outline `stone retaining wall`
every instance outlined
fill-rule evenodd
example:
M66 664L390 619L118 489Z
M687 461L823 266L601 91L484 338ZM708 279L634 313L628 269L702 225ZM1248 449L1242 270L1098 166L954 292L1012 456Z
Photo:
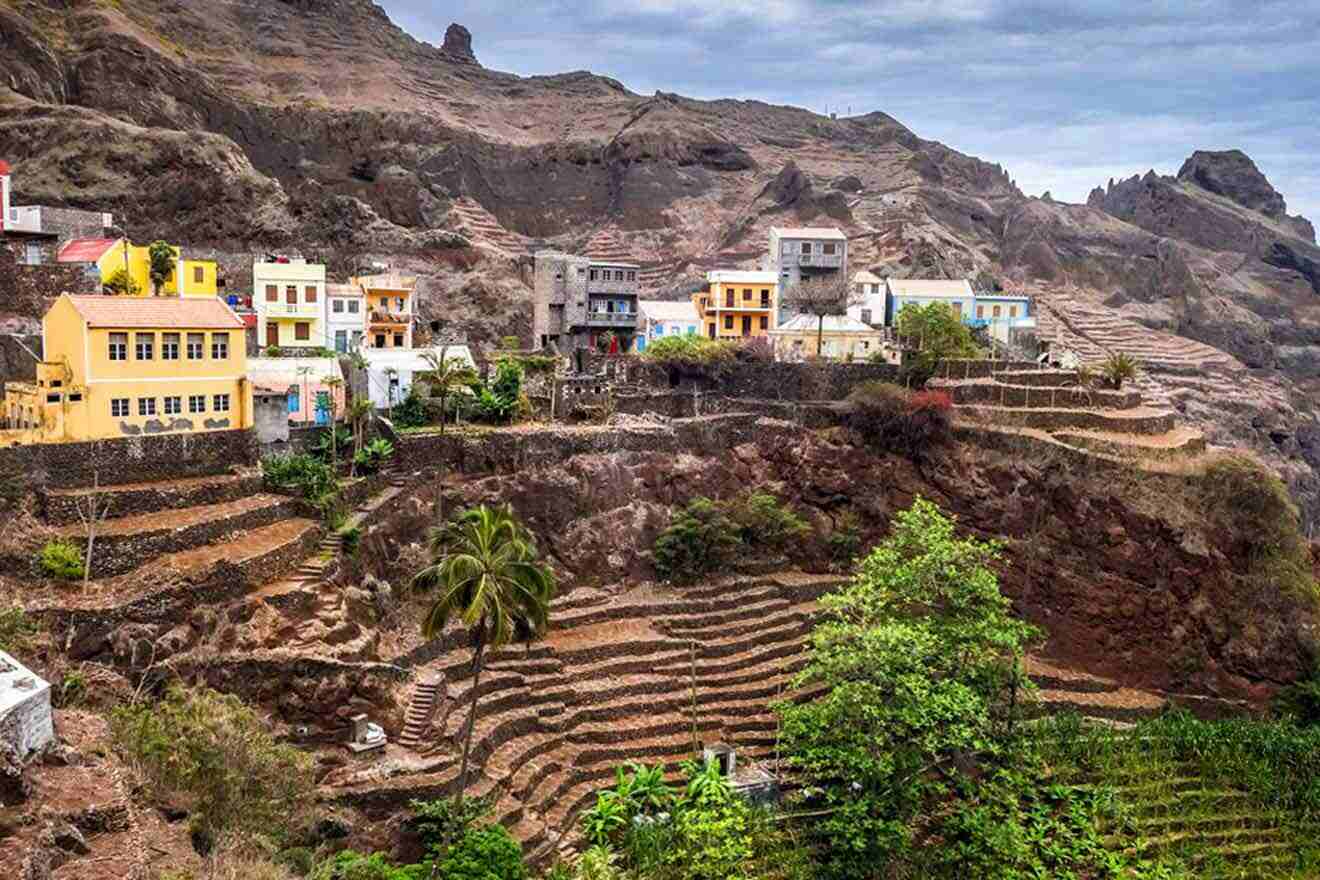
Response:
M1142 401L1140 393L1135 391L1087 390L1071 388L1037 387L978 382L962 382L954 380L933 380L928 387L949 392L955 404L962 405L976 404L1020 408L1068 408L1124 410L1140 406Z
M729 397L802 401L841 401L859 384L870 381L898 382L901 368L890 364L854 363L742 362L721 366L710 374L687 374L679 370L670 370L654 363L643 361L630 365L626 371L626 382L648 388L667 388L696 389L718 393Z
M986 360L978 359L954 359L940 362L936 369L936 377L948 379L968 379L991 378L995 372L1012 371L1029 371L1037 369L1038 365L1031 361Z
M1156 413L1151 415L1118 417L1102 411L1031 409L992 409L973 405L960 407L957 416L965 421L981 422L987 425L1033 428L1051 432L1069 428L1149 435L1166 433L1176 427L1176 416L1172 412Z
M102 505L110 501L108 517L113 519L166 510L229 502L263 491L263 482L260 476L252 476L195 484L166 482L150 486L117 490L110 486L99 500ZM78 504L82 503L86 511L86 501L82 495L43 491L39 495L40 510L46 521L58 525L79 523Z
M38 444L0 449L0 472L17 472L27 474L33 487L75 488L92 486L94 473L102 486L144 482L160 482L187 477L210 476L230 473L234 467L255 465L257 461L255 431L246 429L181 434L149 435L73 443Z
M995 373L993 377L996 381L1007 385L1062 388L1067 387L1076 387L1078 383L1078 373L1074 370L1050 370L1016 371L1003 371Z

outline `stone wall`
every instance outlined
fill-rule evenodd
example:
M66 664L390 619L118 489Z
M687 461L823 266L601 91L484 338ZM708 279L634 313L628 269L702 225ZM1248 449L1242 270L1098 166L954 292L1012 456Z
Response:
M846 363L741 362L723 366L711 375L702 375L667 369L646 361L635 359L618 370L626 374L621 381L652 388L699 389L733 397L760 399L837 401L843 399L859 384L871 381L898 382L901 368L892 364Z
M1136 391L1090 390L1071 388L1057 388L1002 384L997 382L945 380L932 380L927 387L949 392L956 405L978 404L990 406L1021 408L1112 409L1122 410L1141 406L1142 395Z
M203 482L167 482L154 485L109 491L102 496L101 503L110 500L108 517L117 518L168 510L229 502L263 491L262 478L256 475ZM83 495L67 491L45 490L38 493L39 508L45 520L53 524L65 525L79 522L78 507L80 502L86 507L86 502Z
M78 266L66 264L44 264L33 266L17 263L18 256L12 245L0 241L0 314L25 320L26 326L9 328L26 332L36 332L51 301L62 293L98 293L96 283L89 279Z
M0 472L28 473L33 488L43 486L65 488L90 486L96 473L102 486L142 482L152 482L229 473L236 467L256 465L257 450L254 431L247 429L180 434L150 435L74 443L38 444L0 449Z
M1031 361L1018 361L975 359L955 359L940 362L936 370L936 377L951 379L968 379L989 378L995 373L1003 371L1028 371L1038 369L1039 365Z
M7 382L36 382L36 361L42 354L42 337L38 334L13 333L15 334L0 334L0 384Z

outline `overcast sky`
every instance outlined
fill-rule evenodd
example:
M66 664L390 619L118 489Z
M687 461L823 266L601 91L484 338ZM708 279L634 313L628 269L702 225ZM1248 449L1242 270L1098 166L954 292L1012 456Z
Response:
M375 0L412 35L439 45L451 20L470 28L477 59L488 68L528 75L586 69L618 79L635 92L669 91L700 98L752 98L844 113L882 110L927 138L1006 167L1024 192L1080 202L1096 184L1149 169L1173 174L1193 149L1243 148L1288 200L1289 213L1304 213L1320 225L1320 0L1096 0L1086 3L1057 0L657 0L456 0Z

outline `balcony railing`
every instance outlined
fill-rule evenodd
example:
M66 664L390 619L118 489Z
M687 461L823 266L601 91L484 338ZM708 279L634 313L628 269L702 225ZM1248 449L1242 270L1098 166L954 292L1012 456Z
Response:
M587 326L605 326L609 327L620 326L635 326L639 315L635 312L606 312L593 310L587 312Z
M10 207L5 226L6 231L32 233L38 233L42 232L41 208L37 206L28 206L26 207Z
M842 266L842 255L838 254L812 254L799 254L798 261L800 266L806 266L826 268L837 268Z
M587 281L587 289L590 294L603 294L636 295L639 289L639 284L637 280L628 281L596 279Z
M373 324L396 325L406 325L410 323L410 316L403 314L374 309L369 311L368 316L369 323Z
M267 318L316 318L321 316L321 307L319 303L261 302L261 308Z

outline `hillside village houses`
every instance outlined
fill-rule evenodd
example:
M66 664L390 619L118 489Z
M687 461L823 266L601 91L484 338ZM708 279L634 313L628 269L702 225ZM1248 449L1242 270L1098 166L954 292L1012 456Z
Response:
M676 301L642 300L638 303L639 319L638 333L636 337L635 352L644 352L649 343L668 336L692 336L698 334L700 327L700 319L693 302Z
M253 307L256 314L258 344L265 347L311 350L326 347L326 322L324 316L326 274L325 265L310 263L302 258L275 256L253 263Z
M865 361L876 354L884 354L887 361L897 362L897 351L884 347L885 337L883 332L848 315L819 316L802 313L793 317L779 327L769 332L778 360L797 361L817 354L817 345L822 358Z
M743 339L766 335L778 326L780 317L780 276L771 271L716 270L707 273L705 285L692 295L692 303L702 324L702 331L709 339Z
M243 321L219 298L80 296L63 294L47 312L42 323L43 360L37 366L35 382L6 382L1 444L73 442L155 434L242 429L252 427L252 405L246 353L242 345Z
M604 261L547 250L537 252L534 258L532 335L534 348L558 347L565 352L584 347L597 348L603 339L614 339L615 351L628 351L638 327L639 267L636 263Z
M53 262L59 249L70 240L80 238L107 238L114 224L113 215L108 213L42 206L21 206L13 203L11 165L0 159L0 239L13 245L19 262L30 266Z

